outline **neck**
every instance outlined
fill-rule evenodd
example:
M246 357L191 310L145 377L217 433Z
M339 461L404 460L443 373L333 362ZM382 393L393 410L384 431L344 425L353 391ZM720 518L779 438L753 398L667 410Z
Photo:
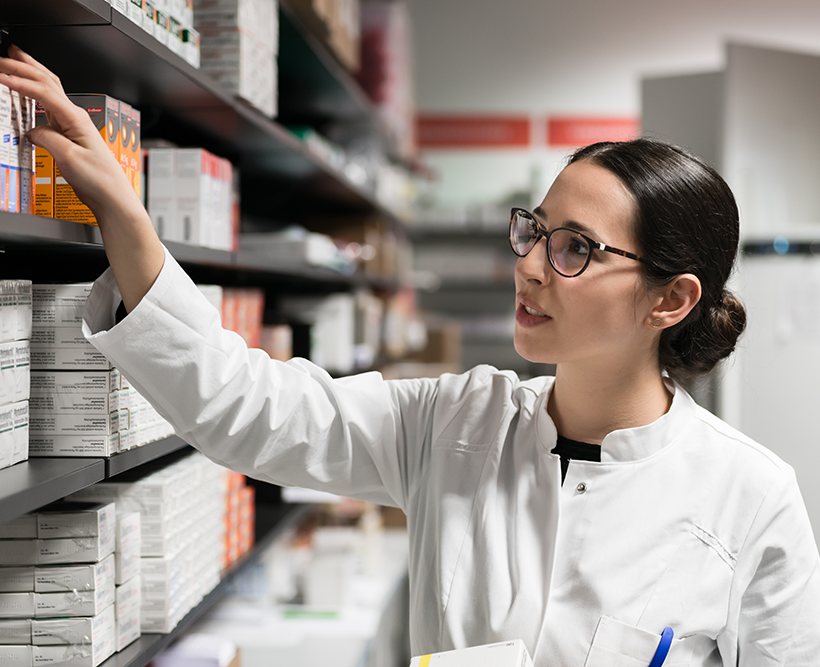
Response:
M611 368L599 373L584 369L558 364L556 371L556 378L547 408L560 434L573 440L599 445L607 434L615 430L639 427L651 423L666 413L670 409L672 397L663 382L659 369L648 367L613 372Z

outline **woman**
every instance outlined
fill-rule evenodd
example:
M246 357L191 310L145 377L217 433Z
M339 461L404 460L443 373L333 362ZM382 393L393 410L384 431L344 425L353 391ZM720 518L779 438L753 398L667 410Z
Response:
M376 372L336 381L307 361L274 362L221 328L218 316L157 239L147 215L85 114L66 99L56 78L16 48L0 64L0 82L41 101L52 124L32 131L33 141L47 148L98 220L112 268L97 281L86 314L87 335L175 427L179 435L216 461L262 480L321 489L402 508L409 517L412 651L418 654L521 637L539 667L657 665L668 647L665 665L811 665L820 653L820 560L792 469L775 456L697 406L674 379L708 370L730 353L746 321L742 306L724 290L738 246L738 215L730 190L713 170L675 147L649 141L595 145L576 153L534 212L515 210L511 222L511 242L518 255L515 347L527 360L556 363L556 377L525 380L487 366L433 380L384 381ZM113 317L121 299L129 314L116 326Z

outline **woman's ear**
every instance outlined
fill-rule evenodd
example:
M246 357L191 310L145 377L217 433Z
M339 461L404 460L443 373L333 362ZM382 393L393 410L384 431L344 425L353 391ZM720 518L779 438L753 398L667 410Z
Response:
M684 319L700 300L702 292L700 280L694 274L681 274L658 292L654 307L650 311L647 322L652 329L661 329L671 327Z

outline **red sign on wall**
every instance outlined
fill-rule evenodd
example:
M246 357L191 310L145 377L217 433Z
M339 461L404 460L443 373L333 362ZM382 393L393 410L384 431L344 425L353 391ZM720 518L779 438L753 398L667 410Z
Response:
M419 146L425 148L529 148L531 141L531 119L527 116L497 115L480 116L476 115L426 115L417 117L417 134Z
M638 138L640 134L640 119L632 117L550 117L547 121L547 142L550 147L577 147L600 141L620 141Z

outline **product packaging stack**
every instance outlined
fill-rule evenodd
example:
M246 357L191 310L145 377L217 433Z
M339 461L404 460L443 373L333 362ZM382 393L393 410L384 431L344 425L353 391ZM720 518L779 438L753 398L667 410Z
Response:
M224 288L222 292L222 305L221 310L222 324L225 329L238 333L245 341L249 347L256 348L260 347L265 300L264 302L264 290L253 288Z
M30 386L30 342L32 327L32 311L31 282L26 280L0 280L0 469L25 460L29 457L29 408Z
M274 0L194 0L194 25L200 36L200 69L206 72L228 91L249 103L268 117L276 117L278 109L277 63L278 45L278 3Z
M357 363L356 344L356 297L352 294L341 293L323 297L293 297L283 298L280 302L281 313L292 321L310 325L310 348L309 357L312 362L332 372L349 373L353 371Z
M174 53L181 56L194 67L199 68L199 37L194 28L192 0L111 0L111 4L117 11L125 16L162 44L166 46Z
M32 129L34 121L34 101L11 90L0 83L0 211L17 212L34 214L34 147L27 137L27 133Z
M141 635L141 580L140 576L141 554L141 514L137 511L118 511L116 515L115 566L115 588L116 650L120 651L135 640Z
M142 187L141 115L140 111L126 103L105 94L69 94L69 98L76 105L86 110L110 150L121 165L135 191L140 195ZM89 208L80 201L73 189L66 181L47 150L37 146L34 159L36 175L34 212L39 216L50 217L87 224L96 225L96 218ZM37 105L35 117L36 126L47 123L44 110Z
M226 470L197 453L191 453L165 467L140 477L141 471L134 471L134 478L128 478L128 473L119 476L123 481L101 482L72 495L69 499L91 501L115 500L119 511L136 511L140 513L142 534L140 568L141 596L141 629L143 633L168 633L220 580L224 558L227 481Z
M365 91L374 103L392 134L401 154L410 157L415 153L415 109L413 83L413 65L411 19L407 3L401 0L390 2L370 2L363 4L361 10L362 60L358 78Z
M246 476L232 471L227 471L228 487L225 533L225 554L224 567L229 567L250 550L254 542L255 500L255 488L246 485Z
M172 435L173 430L97 349L87 341L82 332L82 317L93 283L39 284L32 286L33 318L31 347L32 351L29 452L31 456L107 456Z
M360 64L360 41L361 35L360 0L289 0L289 4L302 18L305 23L327 46L340 62L351 72L357 72Z
M95 667L116 651L115 590L115 520L116 508L114 503L84 504L59 502L51 505L38 512L24 515L0 527L0 641L7 664L22 665L69 664L73 667Z
M236 250L239 230L238 189L238 172L229 161L200 148L161 147L149 149L147 160L147 209L159 236L165 240L230 251Z

